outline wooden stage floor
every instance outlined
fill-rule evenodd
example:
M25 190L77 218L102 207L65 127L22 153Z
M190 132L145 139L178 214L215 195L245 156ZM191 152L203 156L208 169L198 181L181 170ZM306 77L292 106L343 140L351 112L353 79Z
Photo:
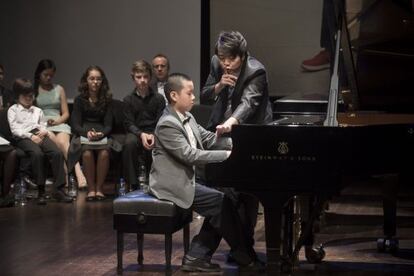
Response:
M86 192L81 192L77 201L72 204L50 203L46 206L37 206L33 201L23 207L6 208L0 209L0 275L116 275L116 236L112 226L112 199L101 202L85 202ZM322 264L315 266L306 264L302 251L300 257L300 266L295 270L295 275L414 275L414 238L413 223L408 219L399 225L400 252L395 256L377 252L375 239L382 235L381 220L366 221L352 223L352 217L340 218L346 224L339 224L333 219L335 210L348 210L348 214L355 215L355 210L371 210L375 207L348 207L338 204L331 205L329 222L317 235L318 242L328 241L325 258ZM164 275L164 242L162 236L150 235L145 236L144 253L144 267L136 265L137 256L135 235L128 233L125 237L124 266L124 275ZM174 235L173 244L173 275L190 275L179 270L183 253L181 230ZM218 262L223 268L221 275L237 275L237 268L224 262L229 247L223 242L212 260ZM263 216L259 216L256 234L256 249L261 259L265 259L265 250ZM414 214L412 198L400 207L411 218ZM201 219L195 219L191 226L192 235L199 230Z

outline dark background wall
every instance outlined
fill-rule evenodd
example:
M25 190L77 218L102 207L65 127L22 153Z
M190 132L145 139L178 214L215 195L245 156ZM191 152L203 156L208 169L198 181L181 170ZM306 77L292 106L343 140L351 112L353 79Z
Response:
M50 58L56 61L58 70L54 81L64 86L70 99L76 95L80 76L88 65L96 64L102 67L108 76L114 97L120 99L133 88L129 73L132 62L142 58L148 61L156 54L162 52L170 57L172 70L187 73L194 79L197 97L206 77L200 78L200 67L208 71L208 64L200 64L201 36L211 36L203 41L212 52L219 31L232 29L241 31L247 38L251 54L263 62L268 70L270 85L270 94L274 96L293 95L302 96L312 94L326 94L329 83L327 71L309 74L300 71L301 60L311 57L319 51L319 42L322 0L293 0L287 1L265 0L256 1L244 0L126 0L119 1L112 0L1 0L0 5L0 61L6 68L6 85L10 86L13 79L20 76L32 78L38 61L43 58ZM202 6L209 5L209 30L206 34L201 31Z
M123 98L133 87L129 74L131 65L137 59L151 60L154 55L161 52L170 58L172 71L179 71L188 74L193 78L198 92L200 69L200 1L192 0L121 0L69 0L1 0L0 5L0 61L6 68L6 83L9 87L15 77L33 78L34 71L38 61L43 58L52 58L57 65L56 83L63 85L70 99L76 95L80 77L88 65L93 64L101 66L107 74L115 98Z
M211 50L213 51L218 33L222 30L238 30L243 33L247 40L250 53L261 61L267 68L270 86L270 94L274 96L283 96L287 95L296 98L305 98L309 96L326 97L329 86L329 71L324 71L312 73L303 73L299 66L303 60L311 57L320 51L320 38L322 7L322 0L291 0L287 1L275 0L260 0L256 1L246 0L210 0L211 26L210 32L211 38Z

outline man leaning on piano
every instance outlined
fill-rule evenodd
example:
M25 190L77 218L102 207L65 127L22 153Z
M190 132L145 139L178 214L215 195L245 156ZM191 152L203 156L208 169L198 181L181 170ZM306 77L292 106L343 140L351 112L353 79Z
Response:
M210 72L206 82L201 92L201 98L202 102L214 103L213 111L208 124L207 129L220 135L230 133L233 125L245 123L248 124L266 124L272 122L272 110L269 100L267 75L265 67L247 51L247 41L239 31L224 31L219 34L215 47L215 54L212 58ZM252 195L243 193L236 192L233 188L221 188L232 199L234 204L237 208L244 227L248 233L246 239L251 247L254 243L254 231L256 223L259 203L257 198ZM228 260L232 260L231 251Z
M155 132L156 140L150 177L150 192L158 198L170 200L182 208L191 208L206 218L199 233L193 238L189 252L184 256L182 270L193 272L209 272L220 271L219 265L211 263L211 257L223 237L232 248L229 257L238 264L241 271L259 272L264 270L264 265L258 258L253 248L254 242L254 230L256 223L258 207L258 200L252 196L235 192L233 189L227 188L221 192L207 186L198 184L198 179L195 179L195 166L224 161L231 152L223 150L209 150L217 148L218 137L230 133L233 125L242 123L263 124L271 121L272 114L268 96L266 72L262 64L248 54L246 41L240 32L221 32L216 47L216 54L212 59L212 65L210 75L202 92L202 97L214 99L215 105L209 125L211 132L199 126L189 112L194 102L193 83L188 76L181 74L173 74L169 76L165 89L166 95L169 103L158 123ZM171 175L177 180L171 183ZM227 143L220 142L221 147Z

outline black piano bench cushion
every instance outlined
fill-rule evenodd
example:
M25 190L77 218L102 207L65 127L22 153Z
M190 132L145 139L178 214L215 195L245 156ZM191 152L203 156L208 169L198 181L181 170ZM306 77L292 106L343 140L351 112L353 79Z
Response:
M173 233L179 230L185 225L192 221L192 210L184 210L178 207L172 202L164 200L160 200L151 195L144 193L140 190L137 190L115 199L113 204L114 222L114 229L127 233L139 233L158 234Z
M139 212L143 212L149 215L156 216L174 216L176 213L176 208L173 202L164 200L160 200L148 194L144 193L140 190L137 190L120 197L116 198L114 202L114 214L135 215Z

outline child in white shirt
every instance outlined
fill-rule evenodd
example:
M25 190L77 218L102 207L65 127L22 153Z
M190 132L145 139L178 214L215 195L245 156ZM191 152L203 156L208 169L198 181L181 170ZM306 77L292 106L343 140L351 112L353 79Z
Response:
M49 137L49 135L53 135L46 128L46 124L42 122L43 112L40 108L33 106L34 98L34 90L32 84L29 80L18 78L13 85L13 91L17 99L17 103L11 106L8 111L8 120L12 134L16 142L16 146L24 151L30 157L33 176L39 189L38 204L42 205L46 204L45 197L45 184L46 178L44 160L45 155L49 159L55 180L52 197L58 201L67 202L72 202L72 198L66 195L63 189L65 184L64 158L62 153Z

